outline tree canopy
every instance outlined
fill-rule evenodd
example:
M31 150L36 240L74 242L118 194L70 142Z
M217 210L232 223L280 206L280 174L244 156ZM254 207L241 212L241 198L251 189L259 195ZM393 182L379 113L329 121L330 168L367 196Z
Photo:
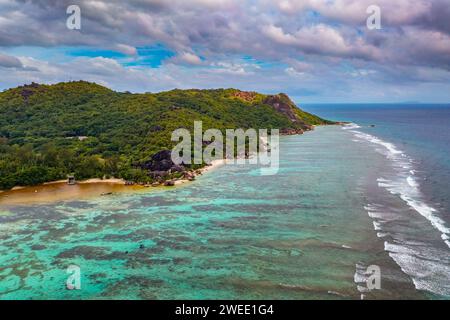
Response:
M6 189L19 185L32 185L65 178L69 174L75 174L77 179L108 176L139 180L146 174L134 165L147 160L158 151L171 148L174 144L170 139L172 131L178 128L193 129L193 121L202 121L204 130L215 128L222 130L231 128L306 129L311 125L332 123L298 109L286 95L267 96L259 93L248 93L233 89L197 90L175 90L158 93L137 94L116 92L94 83L77 81L51 85L31 84L7 90L0 94L0 189Z

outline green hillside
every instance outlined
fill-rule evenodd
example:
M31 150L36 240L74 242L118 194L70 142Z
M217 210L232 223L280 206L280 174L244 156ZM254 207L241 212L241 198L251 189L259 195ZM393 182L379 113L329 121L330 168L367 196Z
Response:
M286 133L298 133L311 129L311 125L326 124L330 122L298 109L285 94L270 96L231 89L203 90L175 90L159 93L136 94L115 92L99 85L82 81L49 85L32 84L4 91L0 95L0 189L6 189L19 185L31 185L49 181L63 179L69 174L74 173L78 179L111 176L134 180L148 180L146 171L140 168L139 164L149 160L158 151L169 149L174 145L170 140L171 132L178 128L192 129L194 120L203 122L203 129L216 128L223 130L229 128L277 128Z

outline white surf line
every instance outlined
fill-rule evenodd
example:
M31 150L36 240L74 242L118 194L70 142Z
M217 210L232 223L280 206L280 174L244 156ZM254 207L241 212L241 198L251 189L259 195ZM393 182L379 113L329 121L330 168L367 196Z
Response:
M401 151L393 144L382 140L372 135L354 129L357 129L361 127L356 124L352 123L343 127L343 129L348 130L354 134L357 138L365 140L375 145L384 147L388 152L385 156L390 160L398 163L405 172L400 172L406 175L405 180L395 181L391 181L380 178L378 180L378 185L385 188L391 193L399 196L406 204L428 220L432 225L436 229L441 233L441 238L450 249L450 229L446 226L444 221L434 214L437 210L429 206L423 201L417 199L423 197L419 189L419 184L414 177L415 173L411 165L411 159Z

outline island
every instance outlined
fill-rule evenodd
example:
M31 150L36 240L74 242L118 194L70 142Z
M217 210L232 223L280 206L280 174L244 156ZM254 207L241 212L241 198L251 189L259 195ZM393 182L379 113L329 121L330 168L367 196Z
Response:
M73 81L48 85L33 83L6 90L0 93L0 190L6 190L19 186L29 186L68 179L70 183L90 179L94 181L122 181L128 184L163 185L171 186L179 179L193 180L206 164L176 165L170 159L170 151L174 144L171 140L171 133L178 128L192 129L194 120L203 122L203 131L212 128L223 130L230 128L255 128L278 129L283 135L299 134L311 130L317 125L335 124L298 108L286 94L268 95L231 89L200 90L196 89L149 93L116 92L98 84L84 81Z

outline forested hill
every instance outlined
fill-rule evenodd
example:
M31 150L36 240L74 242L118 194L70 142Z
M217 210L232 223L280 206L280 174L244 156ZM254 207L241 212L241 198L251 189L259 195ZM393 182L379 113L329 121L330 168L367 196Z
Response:
M146 180L147 172L137 165L150 159L156 153L174 146L170 139L172 131L178 128L192 129L194 120L203 122L203 129L216 128L223 130L227 128L277 128L286 133L300 133L314 125L332 123L301 110L284 94L270 96L252 92L245 92L234 89L200 90L173 90L168 92L139 94L119 93L94 83L78 81L51 85L31 84L4 91L0 95L0 189L7 189L17 185L31 185L64 178L69 174L75 174L77 179L111 176L137 180Z

